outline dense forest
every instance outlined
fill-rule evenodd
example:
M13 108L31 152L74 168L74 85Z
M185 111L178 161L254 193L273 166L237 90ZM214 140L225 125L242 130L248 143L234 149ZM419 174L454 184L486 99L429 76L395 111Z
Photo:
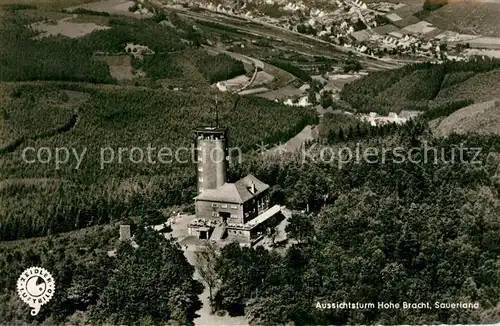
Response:
M345 86L341 92L341 99L349 103L359 112L377 112L383 114L394 112L398 113L402 110L419 110L424 111L431 107L438 105L448 105L452 98L458 101L486 101L494 98L499 80L498 76L500 71L500 61L495 59L477 57L469 61L446 61L442 64L423 63L408 65L400 69L376 72Z
M242 248L234 243L223 248L213 266L218 280L214 298L214 309L234 315L246 315L254 325L272 325L292 322L296 325L370 324L490 323L499 321L500 272L500 222L500 185L497 173L499 164L500 140L498 136L463 135L440 139L434 139L423 120L406 126L387 128L384 132L372 129L368 138L353 132L351 136L331 142L326 135L317 143L309 144L313 156L322 148L333 146L352 147L359 142L363 147L398 146L407 150L418 148L417 154L423 159L425 145L440 149L444 157L429 156L428 161L399 163L391 160L390 153L386 162L350 162L340 167L334 162L304 161L300 154L277 160L261 155L231 167L231 180L250 172L272 186L272 201L299 210L309 207L310 212L293 215L286 229L294 244L275 252L257 248ZM51 303L38 320L80 322L104 321L114 323L129 321L155 324L172 319L188 325L198 304L194 297L200 292L197 282L172 284L172 278L165 279L165 287L147 286L144 295L163 301L131 300L144 290L136 285L149 281L131 270L143 270L159 279L173 273L187 277L192 274L180 251L157 235L138 226L136 233L139 249L118 248L116 260L104 254L115 246L112 227L100 227L71 240L64 235L52 235L41 240L7 244L0 252L0 259L14 263L4 270L4 289L16 279L20 264L40 264L54 269L60 283L68 285L61 298ZM344 302L444 302L479 302L480 309L360 310L340 310L317 308L318 303ZM0 308L7 321L22 319L26 309L8 289L4 291ZM477 158L474 151L466 151L463 158L467 163L449 161L450 155L459 144L482 149ZM185 303L182 307L170 305L167 294ZM176 273L168 268L179 268Z
M101 149L135 148L144 151L150 146L154 148L167 147L174 151L181 147L191 148L193 142L191 130L199 125L215 123L214 94L208 84L246 73L243 64L226 55L211 55L200 46L200 32L176 15L161 13L147 19L100 15L111 29L98 30L79 38L57 36L41 38L31 26L32 19L16 11L6 14L0 25L0 44L5 55L0 62L0 81L34 81L20 84L3 83L0 91L0 197L4 205L0 211L0 240L10 240L58 233L104 223L130 215L144 215L169 206L191 204L195 189L194 162L161 164L148 163L134 164L129 153L105 167L101 165ZM246 152L253 150L258 142L272 144L287 140L308 125L316 122L314 111L307 109L300 110L262 99L223 95L219 99L218 120L231 131L230 145ZM145 73L147 79L155 82L155 88L122 86L111 77L107 64L95 55L122 53L127 42L148 46L154 53L143 58L132 58L132 67ZM57 167L48 163L29 164L22 160L23 149L32 148L69 148L76 153L86 153L81 165L76 167L76 161ZM177 79L189 89L178 91ZM163 81L172 90L162 90ZM83 15L100 13L78 11ZM253 126L253 132L248 135L248 126ZM142 82L136 85L150 86ZM167 19L171 24L162 24Z
M173 152L182 147L190 149L193 143L192 129L200 125L212 125L215 120L213 97L207 90L169 91L130 87L116 87L106 88L88 85L47 83L4 86L4 100L1 104L2 122L2 149L0 173L3 180L0 189L3 207L0 213L0 240L7 240L52 234L106 222L130 215L140 215L153 210L181 204L191 203L196 191L194 163L188 151L184 152L180 162L173 160L169 163L148 163L147 158L136 165L137 154L130 160L130 151L123 154L123 159L118 160L117 152L120 147L131 149L133 147L146 152L148 147L156 148L152 155L157 155L160 148L169 147ZM297 109L260 98L219 95L218 117L221 124L228 127L230 132L230 147L237 147L244 153L255 149L255 144L262 142L272 144L286 140L317 119L311 109ZM85 151L84 159L77 170L75 157L57 169L53 163L26 163L22 158L23 149L28 147L53 149L67 147L80 154ZM116 154L112 164L101 165L101 148L108 148ZM69 129L60 129L69 122L75 122ZM37 154L31 152L29 161ZM78 119L71 120L75 113ZM252 125L252 133L247 132Z
M4 56L0 64L0 81L46 80L71 81L101 83L114 83L110 75L109 70L105 63L96 60L93 56L95 52L122 53L127 43L134 43L148 46L154 51L160 53L177 51L185 49L187 45L181 41L182 34L169 27L158 24L150 20L140 20L120 18L110 18L109 23L111 29L103 30L98 30L81 38L71 38L59 36L44 37L42 38L36 37L39 33L30 27L29 18L17 14L5 16L0 27L0 44L3 49Z
M70 324L75 325L104 324L139 325L162 325L168 323L172 325L192 325L194 313L200 306L198 296L202 290L202 285L193 279L194 268L187 261L178 245L166 240L163 236L140 225L136 228L134 241L139 246L135 248L126 242L117 243L118 227L97 227L70 234L62 234L40 239L0 245L0 262L3 266L0 272L0 280L2 287L0 291L0 324L29 324L36 325L42 322L48 325ZM49 270L55 279L57 295L34 317L30 316L28 306L21 302L15 290L15 285L20 272L28 266L41 266ZM107 250L115 250L114 256L109 256Z
M29 22L22 16L15 15L3 17L0 27L0 45L2 49L2 59L0 63L0 81L38 80L83 81L102 83L113 83L106 64L91 59L92 51L84 45L67 38L51 37L42 40L34 38L37 33L25 25Z
M215 268L221 284L216 294L216 308L233 314L246 314L255 324L264 325L292 322L296 325L325 324L370 324L491 323L500 320L498 301L500 294L500 221L500 185L497 172L500 161L491 158L500 153L500 138L496 136L453 136L447 139L433 139L426 128L410 126L398 128L382 136L375 133L361 142L363 148L402 146L407 151L416 147L421 161L398 163L390 154L385 162L352 161L339 168L336 162L303 162L300 155L285 162L261 160L234 170L234 179L250 170L258 177L273 185L273 200L299 210L309 207L310 213L293 215L286 232L297 241L281 255L258 248L252 249L230 246L224 247ZM480 309L360 310L317 309L315 305L338 302L382 302L404 302L479 302ZM453 150L459 145L483 149L477 159L473 150L464 152L464 163L450 161ZM444 158L431 153L427 161L423 160L426 146L439 149ZM356 147L349 139L345 139L339 146ZM333 146L325 142L315 149Z

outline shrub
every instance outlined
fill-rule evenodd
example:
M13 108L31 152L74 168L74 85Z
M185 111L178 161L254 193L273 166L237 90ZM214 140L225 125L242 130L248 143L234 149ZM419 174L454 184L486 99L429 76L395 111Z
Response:
M24 10L36 10L37 8L37 6L33 4L6 4L8 5L4 5L0 6L0 8L11 11Z
M430 120L435 119L440 117L444 117L448 116L457 111L474 103L474 101L467 99L463 100L458 100L454 101L454 100L436 105L428 109L423 115L424 118Z
M139 9L138 4L135 3L135 4L128 8L128 9L130 12L134 12L138 10Z
M71 11L71 13L76 14L86 15L101 16L109 17L110 15L108 12L98 11L91 10L83 8L78 8Z
M425 0L423 5L423 9L426 11L432 11L436 10L445 5L449 3L448 2L447 0Z
M343 69L345 73L352 72L359 72L362 68L360 61L352 56L350 56L345 60L344 64Z
M294 75L300 79L305 82L309 82L312 80L309 74L303 70L301 68L294 65L285 61L279 60L272 60L270 63L273 65L277 66L277 67L286 71Z
M326 108L330 107L333 103L332 92L330 91L324 91L321 96L320 103L323 108Z

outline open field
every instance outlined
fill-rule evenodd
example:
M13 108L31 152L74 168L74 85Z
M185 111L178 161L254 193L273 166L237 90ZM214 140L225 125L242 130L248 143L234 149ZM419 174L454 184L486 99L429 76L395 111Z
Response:
M98 59L102 60L108 64L111 76L115 79L119 81L126 81L131 80L135 77L131 61L131 56L127 55L121 55L117 56L103 56Z
M93 31L110 29L110 27L99 25L92 23L78 23L71 20L73 18L65 18L58 21L54 24L45 22L37 22L31 25L34 29L42 33L39 37L55 36L60 35L72 38L76 38L84 36L93 32Z
M475 39L474 39L467 42L471 48L488 49L493 49L500 50L500 38L498 37L480 37Z
M419 0L405 0L401 1L393 0L388 0L383 2L400 3L406 4L389 15L397 20L392 22L399 27L408 27L411 29L421 29L421 25L413 14L418 14L419 18L430 23L440 30L448 30L464 34L479 35L495 37L500 37L500 26L499 22L500 12L500 3L493 1L464 1L450 0L448 4L436 10L427 12L423 11L423 1ZM363 2L372 3L381 2L378 0L368 0ZM413 24L417 25L410 27Z
M340 90L346 85L358 79L363 77L363 75L359 74L346 74L340 75L336 74L338 75L330 75L328 79L328 83L331 87L336 88Z
M466 49L464 53L469 56L478 56L476 55L484 56L482 55L494 58L500 59L500 50L488 50L480 49L482 50L476 49Z
M126 0L103 0L101 1L94 1L74 6L69 7L65 8L69 11L71 11L78 8L82 8L95 11L102 12L106 12L110 14L114 14L126 16L136 17L138 16L128 10L128 9L136 3L134 1Z
M259 86L268 84L272 82L276 78L270 74L264 71L259 71L253 83L252 82L252 87L255 86Z
M299 96L304 95L304 91L301 90L291 85L289 85L276 90L274 90L267 92L259 94L256 96L271 100L275 100L284 101L290 98L298 97Z
M267 151L267 154L276 155L276 154L280 155L284 153L295 153L299 151L303 147L306 142L311 141L318 138L318 134L315 126L307 126L299 133L285 143L272 148Z
M434 28L429 22L423 21L419 21L421 22L412 25L406 26L403 30L410 33L415 34L421 34L421 35L429 33L435 30L435 26Z

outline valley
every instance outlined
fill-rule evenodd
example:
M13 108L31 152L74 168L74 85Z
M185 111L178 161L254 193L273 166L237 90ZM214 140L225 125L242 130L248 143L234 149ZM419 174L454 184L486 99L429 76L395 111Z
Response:
M500 206L500 121L499 112L500 61L485 53L498 36L492 21L496 6L447 4L427 12L419 1L300 1L42 0L7 0L0 4L0 289L0 324L59 325L119 324L132 325L246 325L451 324L492 323L499 322ZM18 295L16 285L20 272L33 265L45 268L55 277L56 295L34 316ZM475 302L478 310L449 309L341 311L317 308L318 302ZM223 162L205 162L204 156L211 146L224 150ZM463 147L482 150L462 153L459 161L445 160Z

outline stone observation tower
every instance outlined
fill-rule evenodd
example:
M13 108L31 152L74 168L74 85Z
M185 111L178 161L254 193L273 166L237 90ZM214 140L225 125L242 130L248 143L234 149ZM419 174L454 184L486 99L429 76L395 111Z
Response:
M199 127L194 130L196 150L195 154L198 181L197 182L198 195L194 198L195 202L196 218L188 223L188 234L201 239L209 239L213 241L218 241L228 238L239 241L247 245L251 245L258 242L263 238L269 227L273 227L283 219L279 205L270 206L269 186L250 174L233 183L227 182L228 156L228 133L227 128L219 127L217 112L216 113L215 124L208 127Z
M216 98L215 113L215 124L194 129L195 139L195 154L198 181L197 185L198 195L194 198L195 202L196 218L188 222L188 234L201 239L209 239L213 241L219 241L230 237L248 245L254 244L262 239L268 227L275 226L282 217L280 205L276 205L270 208L269 186L252 175L248 175L234 183L227 183L228 155L228 132L227 128L218 127L217 100Z
M216 126L217 127L200 127L194 130L196 138L195 141L196 151L198 186L198 194L207 189L215 189L224 185L227 181L227 154L228 150L227 135L227 129Z

